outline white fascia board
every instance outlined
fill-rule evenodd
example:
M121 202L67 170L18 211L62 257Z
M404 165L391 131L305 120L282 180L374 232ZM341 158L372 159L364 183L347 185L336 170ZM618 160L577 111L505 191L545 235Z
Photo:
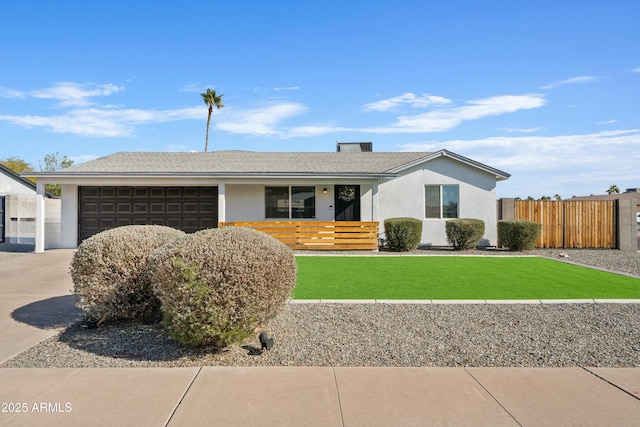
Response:
M100 173L90 172L64 173L41 173L25 174L25 176L32 176L37 178L39 182L46 183L60 183L81 184L89 180L98 180L103 181L112 180L119 181L124 180L137 181L135 180L144 181L156 179L180 181L198 179L213 179L220 180L231 179L240 181L244 179L254 181L258 179L268 180L269 179L311 179L315 180L326 179L342 179L377 180L397 177L396 173L371 174L353 173L355 174L343 173L327 174L291 173L142 173L138 172L120 173Z

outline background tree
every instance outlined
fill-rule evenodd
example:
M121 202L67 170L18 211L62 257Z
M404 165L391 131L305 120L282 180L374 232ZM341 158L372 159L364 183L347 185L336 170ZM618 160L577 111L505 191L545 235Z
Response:
M33 166L25 161L17 157L9 157L0 159L0 164L10 169L18 174L24 172L34 171ZM31 181L35 183L35 179L31 178L27 178Z
M562 201L562 199L561 195L557 194L555 194L554 199L557 201Z
M44 159L44 168L41 162L39 166L41 171L51 172L56 171L70 167L73 163L73 160L70 160L66 155L61 157L59 156L58 152L46 155ZM45 184L45 189L46 191L59 197L61 194L61 186L58 184Z
M606 192L611 195L612 194L620 194L620 190L618 186L616 185L611 185L607 191Z
M226 106L222 102L223 94L217 95L215 90L207 88L205 93L201 93L201 96L205 104L208 105L208 116L206 133L205 152L209 151L208 150L208 146L209 132L211 117L213 110L214 105L218 110Z

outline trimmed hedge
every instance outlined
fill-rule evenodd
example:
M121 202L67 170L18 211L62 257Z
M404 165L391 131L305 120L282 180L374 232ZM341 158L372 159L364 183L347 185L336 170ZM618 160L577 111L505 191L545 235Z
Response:
M478 219L462 218L458 219L447 220L445 224L445 230L448 242L456 250L462 250L473 249L477 247L485 232L485 225L483 221Z
M223 227L200 231L159 249L149 257L150 273L156 293L162 302L163 322L172 338L184 345L223 348L233 343L238 343L253 333L256 327L275 316L290 297L296 282L297 270L294 253L287 246L264 233L245 227Z
M517 219L512 219L508 220L502 220L498 221L498 239L501 245L508 248L513 251L534 250L536 241L540 236L542 229L542 224L532 221Z
M70 271L74 286L73 291L76 298L76 305L85 316L100 323L111 320L130 320L150 323L161 320L160 301L156 298L146 274L148 255L161 246L185 236L184 232L168 227L153 225L128 225L107 230L85 239L79 246L71 262Z
M422 221L414 218L404 217L397 218L389 218L384 220L384 225L386 244L388 248L394 251L409 251L417 248L420 243L422 231Z

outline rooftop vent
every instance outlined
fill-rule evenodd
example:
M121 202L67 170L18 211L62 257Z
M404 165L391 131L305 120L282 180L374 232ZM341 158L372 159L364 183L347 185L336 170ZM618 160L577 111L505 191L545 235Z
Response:
M337 142L337 152L372 152L372 142Z

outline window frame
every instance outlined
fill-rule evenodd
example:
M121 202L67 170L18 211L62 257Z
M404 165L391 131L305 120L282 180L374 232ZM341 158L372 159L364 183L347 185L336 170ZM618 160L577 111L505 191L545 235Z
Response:
M425 184L423 193L424 197L424 218L428 220L444 220L460 218L460 188L459 184ZM455 216L444 216L447 210L444 204L445 200L445 187L450 187L455 188L456 194ZM438 188L438 216L433 216L433 210L435 206L427 206L428 198L427 190L431 188Z
M316 196L317 190L315 185L273 185L264 187L264 209L265 219L272 220L309 220L316 219L317 215L317 211ZM277 205L269 207L268 202L269 197L267 193L271 189L279 189L281 196L283 188L286 193L286 198L275 199ZM297 190L297 195L306 192L312 189L313 195L306 199L297 200L294 195L294 191ZM282 212L283 208L278 205L286 205L287 216L270 216L269 213L274 210ZM304 200L312 199L313 203L313 207L307 207ZM311 216L306 216L309 209L312 209ZM296 213L301 213L303 216L296 216ZM302 206L299 205L302 201Z

